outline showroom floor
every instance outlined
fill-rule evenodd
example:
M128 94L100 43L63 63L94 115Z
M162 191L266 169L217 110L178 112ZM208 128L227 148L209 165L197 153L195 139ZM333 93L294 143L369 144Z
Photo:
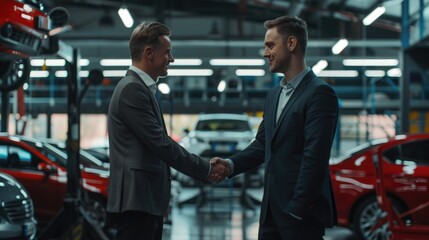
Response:
M189 204L184 204L180 207L174 207L171 215L172 225L164 225L164 231L163 240L256 240L258 231L259 205L253 210L243 207L235 196L241 193L226 189L220 190L216 189L213 191L209 190L208 192L213 195L218 195L220 198L207 202L202 202L198 211L196 208L197 204L193 203ZM331 229L327 229L324 240L355 240L357 239L350 230L343 228L338 227ZM197 189L187 188L183 188L179 196L179 202L192 195L197 197L200 193ZM249 196L254 196L256 199L261 193L260 189L253 189L249 192ZM225 194L233 197L232 198L221 196Z

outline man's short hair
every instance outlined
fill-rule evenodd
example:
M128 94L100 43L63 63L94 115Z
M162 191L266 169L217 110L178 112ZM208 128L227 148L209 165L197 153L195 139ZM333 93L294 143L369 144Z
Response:
M161 23L157 22L142 22L135 28L131 35L129 45L129 49L132 61L139 61L141 58L145 47L153 45L151 46L155 46L161 43L160 42L159 37L164 36L171 36L171 30L165 25Z
M305 55L307 44L308 38L308 34L307 25L305 21L298 17L294 16L283 16L272 20L265 21L264 25L266 29L270 29L276 27L279 34L283 35L284 40L291 36L295 36L297 39L301 50Z

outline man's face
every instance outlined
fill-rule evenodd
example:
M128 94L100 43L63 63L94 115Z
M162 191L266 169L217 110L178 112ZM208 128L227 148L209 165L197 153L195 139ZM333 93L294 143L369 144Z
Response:
M279 72L284 73L288 70L290 61L291 55L282 36L277 32L277 28L275 27L267 30L265 37L265 43L264 56L268 61L270 65L270 72Z
M174 59L172 55L172 50L171 41L169 37L167 36L161 36L160 39L160 43L158 46L154 47L154 55L152 63L152 69L154 73L157 77L160 77L167 76L168 65L172 62L174 62Z

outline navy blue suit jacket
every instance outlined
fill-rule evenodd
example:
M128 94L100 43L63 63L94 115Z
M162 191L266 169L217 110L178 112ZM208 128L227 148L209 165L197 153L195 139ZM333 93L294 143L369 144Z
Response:
M265 163L264 193L261 212L260 223L265 221L268 203L272 211L273 217L277 224L283 222L284 214L291 214L303 218L312 216L328 228L336 224L336 212L329 172L329 161L331 148L337 124L338 114L338 100L336 94L328 84L316 77L311 70L302 80L293 93L276 123L276 115L279 96L282 90L280 86L271 90L266 99L264 116L255 139L247 148L231 157L234 164L233 176L254 168Z

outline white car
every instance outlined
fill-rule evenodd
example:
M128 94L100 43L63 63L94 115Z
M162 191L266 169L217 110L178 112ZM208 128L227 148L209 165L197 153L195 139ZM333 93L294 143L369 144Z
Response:
M193 153L202 157L209 158L217 156L222 157L227 157L247 147L254 138L254 132L253 132L247 115L243 114L212 113L214 114L200 114L193 131L185 131L189 133L179 142L184 148Z

